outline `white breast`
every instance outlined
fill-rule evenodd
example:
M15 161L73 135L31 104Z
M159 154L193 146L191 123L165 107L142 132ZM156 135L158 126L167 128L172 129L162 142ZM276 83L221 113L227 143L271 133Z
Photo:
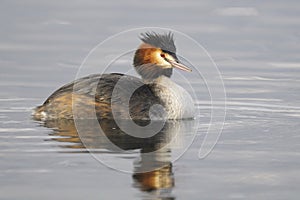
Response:
M167 118L170 119L181 119L194 118L195 110L194 103L192 98L186 90L172 81L169 77L162 76L157 79L156 79L154 83L155 83L154 91L157 96L164 102L166 113L167 111Z

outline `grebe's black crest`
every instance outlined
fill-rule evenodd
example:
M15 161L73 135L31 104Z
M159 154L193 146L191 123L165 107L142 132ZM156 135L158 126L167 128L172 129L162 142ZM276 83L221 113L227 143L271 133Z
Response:
M145 32L147 33L142 33L140 39L144 42L151 45L161 49L166 52L167 52L171 54L175 54L176 52L176 46L175 48L173 33L170 32L165 34L160 34L153 32Z

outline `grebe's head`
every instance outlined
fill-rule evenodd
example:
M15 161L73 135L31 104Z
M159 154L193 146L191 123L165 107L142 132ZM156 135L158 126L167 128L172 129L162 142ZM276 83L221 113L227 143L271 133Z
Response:
M163 75L169 77L172 75L172 69L177 68L186 71L191 71L191 69L180 63L176 55L176 48L174 42L173 35L170 31L168 34L159 34L152 32L142 33L140 38L143 42L135 52L134 61L134 66L137 72L141 75L144 80L152 80L157 78Z

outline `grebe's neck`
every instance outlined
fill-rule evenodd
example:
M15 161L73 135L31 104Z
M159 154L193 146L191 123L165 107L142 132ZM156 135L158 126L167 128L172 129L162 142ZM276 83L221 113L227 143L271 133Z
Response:
M154 79L147 83L151 88L154 93L161 101L167 113L167 118L170 119L181 119L194 118L194 111L195 113L194 103L192 98L186 90L172 81L169 77L163 76L159 76L158 78ZM143 80L146 81L148 80Z
M172 68L162 68L154 64L149 63L147 64L137 65L135 68L139 75L140 74L142 78L142 79L146 81L147 82L153 82L159 79L163 76L164 77L168 77L170 78L172 74L173 70Z

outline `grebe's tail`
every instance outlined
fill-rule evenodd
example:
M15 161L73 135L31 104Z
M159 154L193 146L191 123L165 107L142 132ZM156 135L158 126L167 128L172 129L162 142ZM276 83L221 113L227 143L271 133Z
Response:
M33 111L32 115L33 119L38 120L44 120L46 117L45 108L42 104L41 106L36 107Z

